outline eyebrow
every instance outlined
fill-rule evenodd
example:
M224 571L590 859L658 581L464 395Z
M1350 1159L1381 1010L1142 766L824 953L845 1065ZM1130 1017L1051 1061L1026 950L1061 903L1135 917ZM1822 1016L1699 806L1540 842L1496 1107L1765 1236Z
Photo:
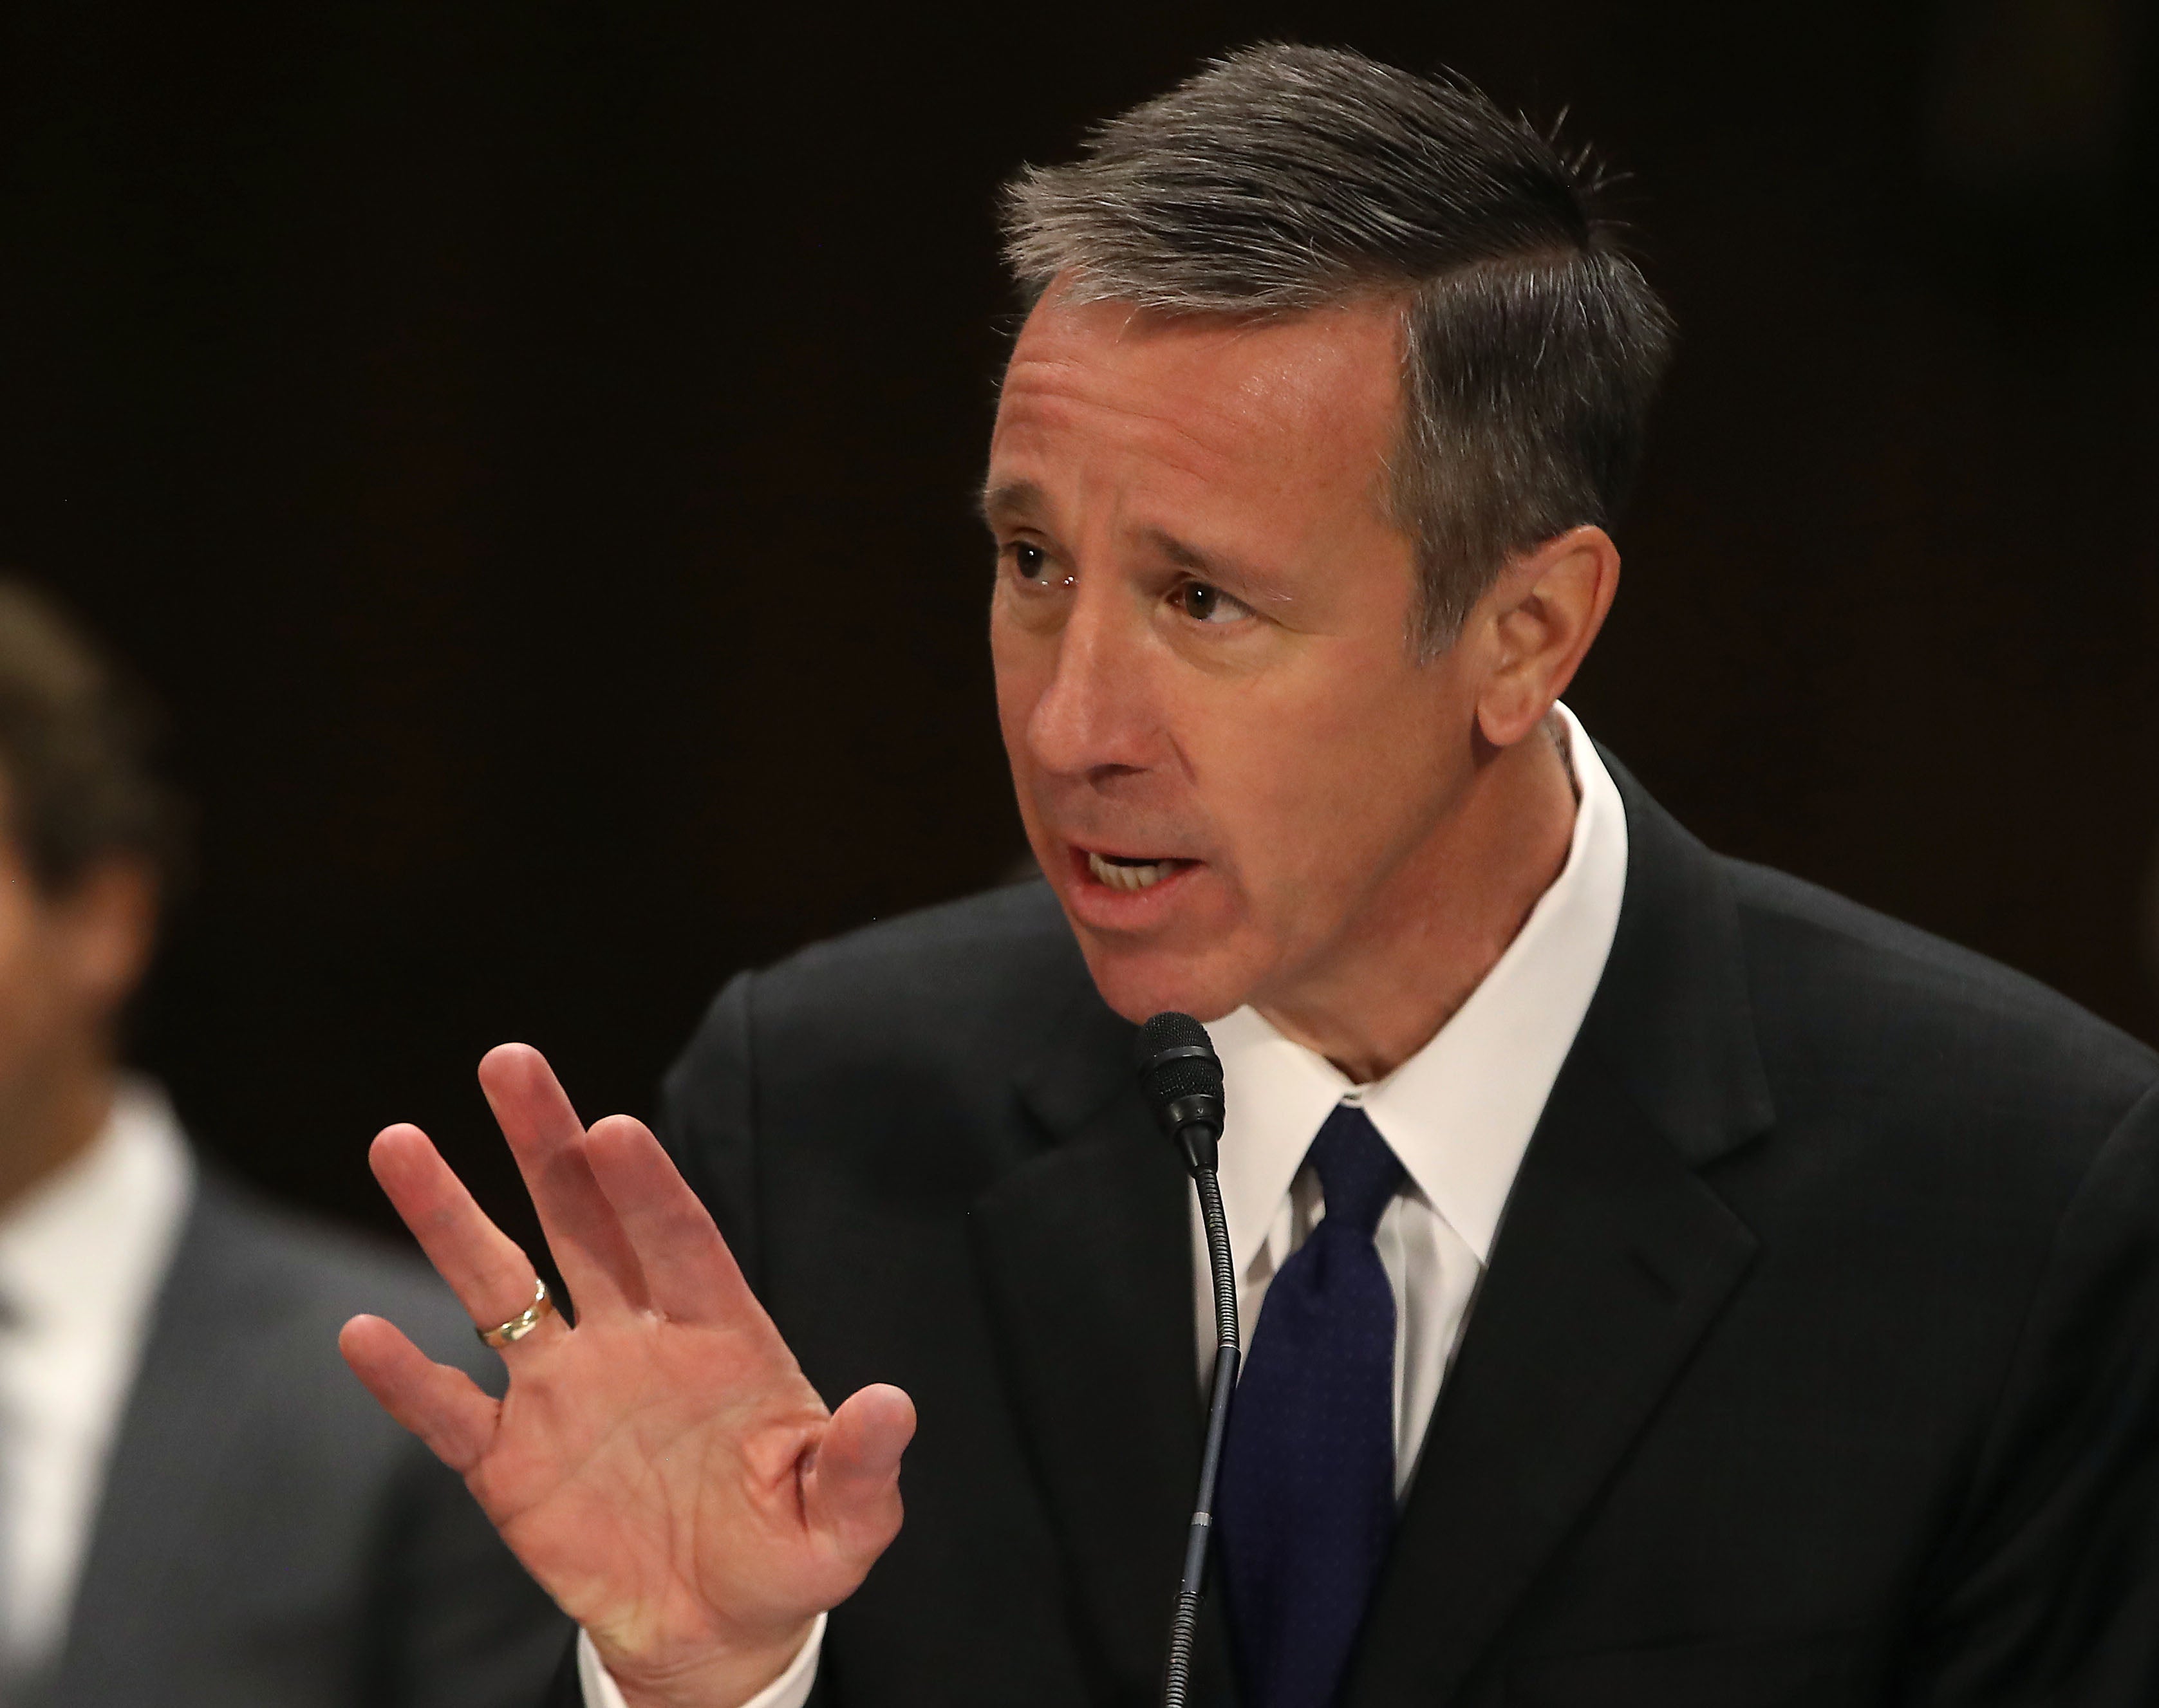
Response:
M1202 582L1223 588L1256 607L1285 608L1292 598L1271 574L1240 557L1206 552L1157 527L1144 530L1142 537L1168 560Z
M999 484L984 489L978 502L978 510L984 522L993 529L1001 523L1012 523L1041 516L1050 508L1041 488L1030 481L1016 481Z
M1209 577L1226 571L1234 567L1218 562L1188 543L1157 527L1143 530L1142 537L1177 566L1194 573Z

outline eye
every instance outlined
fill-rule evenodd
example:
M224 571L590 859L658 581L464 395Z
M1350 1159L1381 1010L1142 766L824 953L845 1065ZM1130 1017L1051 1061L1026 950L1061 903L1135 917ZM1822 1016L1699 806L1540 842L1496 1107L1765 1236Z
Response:
M1203 624L1220 624L1233 623L1251 613L1248 606L1219 589L1204 582L1189 580L1180 584L1170 595L1172 601L1183 615Z
M1046 588L1070 582L1069 574L1060 574L1055 560L1043 546L1026 541L1015 541L1004 545L1001 556L1007 562L1018 580L1033 588Z

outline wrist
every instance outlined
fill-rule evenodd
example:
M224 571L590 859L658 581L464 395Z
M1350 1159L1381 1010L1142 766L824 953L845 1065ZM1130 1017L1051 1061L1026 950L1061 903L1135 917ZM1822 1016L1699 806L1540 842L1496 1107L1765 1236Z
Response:
M613 1654L596 1642L593 1648L627 1708L745 1708L774 1687L805 1656L820 1629L821 1614L769 1640L750 1644L730 1644L723 1650L666 1662Z

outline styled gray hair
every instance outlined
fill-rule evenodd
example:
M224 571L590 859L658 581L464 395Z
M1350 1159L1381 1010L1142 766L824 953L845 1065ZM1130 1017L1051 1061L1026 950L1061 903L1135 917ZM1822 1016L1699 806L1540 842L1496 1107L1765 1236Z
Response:
M1004 189L1002 210L1007 261L1032 300L1062 277L1073 301L1116 300L1172 314L1278 316L1377 295L1402 299L1405 418L1384 494L1391 515L1415 543L1421 593L1413 643L1427 657L1444 650L1509 556L1579 524L1609 525L1639 464L1649 407L1672 340L1670 316L1592 205L1603 183L1584 152L1571 153L1452 73L1421 77L1350 51L1276 44L1242 49L1091 132L1076 163L1027 168Z

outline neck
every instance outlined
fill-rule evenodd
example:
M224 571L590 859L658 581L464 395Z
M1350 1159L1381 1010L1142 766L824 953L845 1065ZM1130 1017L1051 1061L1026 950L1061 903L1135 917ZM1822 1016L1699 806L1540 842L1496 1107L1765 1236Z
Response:
M1324 1056L1355 1084L1382 1079L1429 1043L1489 973L1566 865L1577 805L1565 759L1554 743L1539 735L1489 756L1444 826L1390 874L1351 939L1281 999L1254 1005L1279 1032Z
M0 1209L9 1208L89 1148L101 1131L110 1114L118 1079L110 1053L92 1049L64 1062L46 1064L46 1071L9 1087L0 1096Z

